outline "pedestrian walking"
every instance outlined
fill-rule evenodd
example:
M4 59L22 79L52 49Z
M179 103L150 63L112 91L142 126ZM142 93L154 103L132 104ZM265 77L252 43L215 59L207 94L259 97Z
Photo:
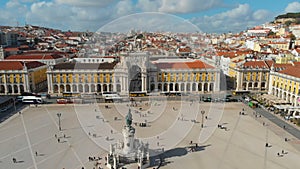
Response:
M16 158L14 158L12 159L13 163L16 163Z
M280 153L277 153L278 158L280 155Z
M58 143L60 143L60 139L59 138L57 139Z
M288 140L287 138L284 139L286 143Z
M66 138L66 135L64 133L63 137Z
M56 139L57 137L56 133L55 135L54 135Z
M35 155L38 156L37 150L36 152L35 150Z

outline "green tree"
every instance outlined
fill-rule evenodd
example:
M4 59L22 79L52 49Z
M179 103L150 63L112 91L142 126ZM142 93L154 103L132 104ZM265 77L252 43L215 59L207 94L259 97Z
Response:
M285 22L286 27L287 26L290 26L293 22L289 20Z
M290 36L290 40L296 40L296 36L292 33L290 33L289 38Z
M275 36L277 34L275 33L272 31L271 30L268 34L268 36Z

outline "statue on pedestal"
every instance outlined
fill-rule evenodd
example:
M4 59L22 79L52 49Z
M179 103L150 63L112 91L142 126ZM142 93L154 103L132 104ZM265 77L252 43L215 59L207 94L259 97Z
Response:
M132 122L132 116L130 108L129 111L125 118L126 120L126 126L129 126L127 127L131 126Z
M122 131L123 137L123 142L116 143L110 145L110 150L108 155L107 156L109 162L107 163L107 167L110 168L118 168L119 166L120 161L116 159L117 156L119 160L121 156L122 160L123 159L122 163L129 163L136 162L136 160L139 160L138 164L141 168L145 168L144 162L148 164L150 160L148 159L144 160L144 156L145 157L149 156L149 145L144 143L138 139L135 138L135 129L132 125L133 118L132 117L131 110L129 109L128 113L125 118L125 123L126 123Z

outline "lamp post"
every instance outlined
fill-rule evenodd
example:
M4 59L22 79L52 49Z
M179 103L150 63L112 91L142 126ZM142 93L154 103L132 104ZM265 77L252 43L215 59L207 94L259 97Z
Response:
M14 111L18 110L16 108L16 101L15 98L13 103L14 105Z
M205 113L205 111L203 110L201 111L202 117L202 121L201 128L205 127L204 126L204 120L203 122L204 118L205 117L203 117Z
M59 120L59 131L61 131L61 123L60 116L61 118L61 113L57 113L57 116Z

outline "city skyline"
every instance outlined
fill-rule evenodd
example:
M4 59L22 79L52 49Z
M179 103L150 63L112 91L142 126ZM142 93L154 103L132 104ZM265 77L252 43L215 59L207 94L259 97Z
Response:
M272 21L277 15L289 12L300 12L300 3L292 0L284 1L275 0L276 2L268 0L263 2L255 0L254 1L220 0L214 0L209 3L202 0L175 1L159 0L124 0L120 1L110 0L90 0L86 1L74 0L47 0L43 1L37 0L2 0L0 7L2 14L0 17L0 25L17 26L21 26L25 24L29 24L55 28L56 29L80 31L97 31L98 29L111 22L126 16L138 13L151 12L155 12L171 14L183 19L197 26L202 32L215 33L238 32L257 25ZM154 21L149 22L149 24Z

